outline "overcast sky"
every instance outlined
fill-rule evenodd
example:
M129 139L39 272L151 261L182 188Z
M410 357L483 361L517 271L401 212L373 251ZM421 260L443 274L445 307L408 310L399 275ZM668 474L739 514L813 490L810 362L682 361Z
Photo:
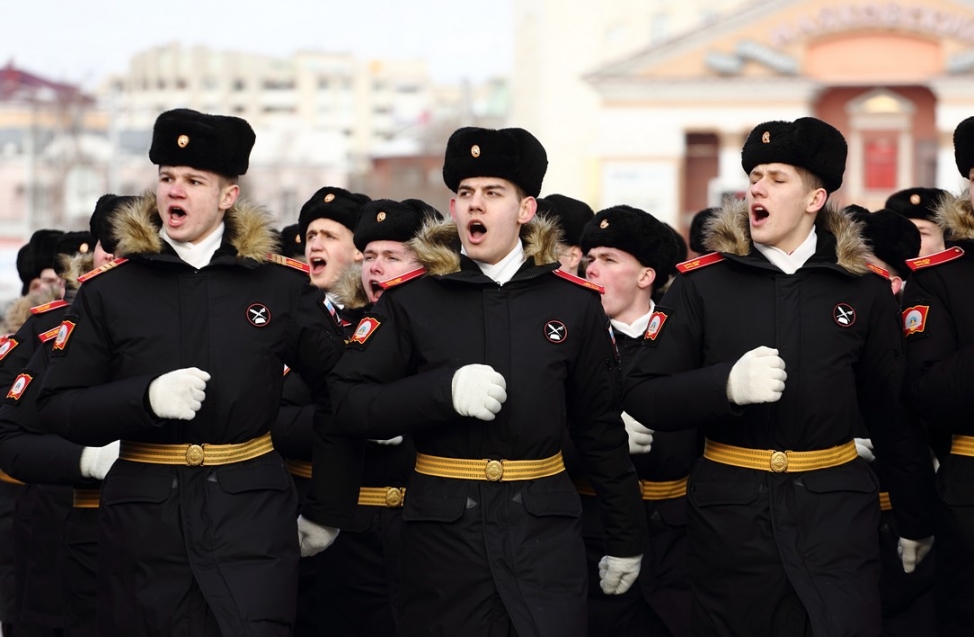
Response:
M55 80L79 83L90 89L111 73L124 72L132 55L149 47L177 42L185 46L204 45L217 50L246 51L287 57L299 50L347 51L369 58L426 58L431 75L438 81L475 80L510 73L513 35L510 0L234 0L128 0L5 0L0 37L0 66L13 59L17 66Z

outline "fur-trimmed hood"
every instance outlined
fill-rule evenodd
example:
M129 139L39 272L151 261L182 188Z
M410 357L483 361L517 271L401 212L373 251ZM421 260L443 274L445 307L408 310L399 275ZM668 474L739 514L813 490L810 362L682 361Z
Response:
M344 269L335 285L330 291L344 307L351 309L360 309L371 303L362 284L362 263L353 263Z
M113 217L113 232L118 241L115 256L150 255L163 253L164 242L160 235L161 221L157 212L155 194L147 190L132 203L122 206ZM226 226L224 241L232 244L238 258L262 262L267 255L279 250L279 243L272 229L272 217L266 209L241 199L226 212L224 219Z
M78 253L72 256L62 255L61 259L64 266L64 276L66 292L77 291L80 285L78 278L82 275L94 269L94 255L93 250L85 253Z
M868 264L872 256L868 246L862 237L860 225L829 202L818 214L815 224L818 232L825 232L835 237L835 256L837 265L852 274L861 275L869 271ZM735 200L726 203L707 223L704 233L704 245L712 251L744 257L749 255L753 249L749 228L749 216L746 203L742 200Z
M969 194L966 192L960 195L948 194L941 199L937 207L935 220L944 231L948 241L974 240L974 209Z
M460 267L459 237L455 222L451 220L434 221L427 222L414 238L405 244L417 255L419 261L431 275L443 275L458 272ZM524 245L525 258L534 258L534 263L539 266L558 262L558 249L561 238L561 231L555 222L542 215L537 215L521 228L520 236Z

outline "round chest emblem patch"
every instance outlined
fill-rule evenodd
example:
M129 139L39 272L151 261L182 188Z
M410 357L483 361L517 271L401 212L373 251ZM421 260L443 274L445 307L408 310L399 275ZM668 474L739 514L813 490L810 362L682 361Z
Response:
M557 343L563 343L567 337L567 327L561 322L553 319L545 324L544 329L545 336L550 342Z
M247 308L247 318L250 323L256 327L262 328L269 324L271 317L270 311L265 305L258 303L254 303Z
M854 308L848 304L844 303L838 303L833 310L833 317L836 323L842 327L850 327L856 322L856 314Z

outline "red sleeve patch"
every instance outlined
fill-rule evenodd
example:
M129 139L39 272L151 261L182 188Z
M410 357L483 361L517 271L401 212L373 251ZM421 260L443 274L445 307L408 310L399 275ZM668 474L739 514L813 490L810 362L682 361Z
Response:
M5 398L15 401L19 401L25 391L33 379L32 375L25 373L21 373L14 380Z
M917 305L906 309L902 312L904 336L907 337L924 331L929 310L929 306L923 305Z
M53 347L53 351L59 351L64 352L71 336L76 326L75 322L68 320L64 320L58 329Z
M19 343L15 338L9 338L5 340L0 345L0 361L2 361L13 349L17 347Z
M657 310L652 313L644 336L644 340L655 341L659 335L668 317L668 312L661 310Z
M350 340L350 343L356 343L363 346L371 336L375 333L382 323L374 317L367 316L361 319Z

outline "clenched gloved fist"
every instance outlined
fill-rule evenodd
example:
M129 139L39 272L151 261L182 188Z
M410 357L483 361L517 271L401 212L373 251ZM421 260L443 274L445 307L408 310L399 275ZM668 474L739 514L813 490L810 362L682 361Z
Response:
M930 551L934 541L934 536L930 536L919 540L913 540L905 538L900 538L898 542L898 554L902 562L903 568L905 573L912 573L919 564Z
M778 349L761 346L744 354L732 367L727 383L727 395L730 402L739 405L775 402L780 399L784 389L787 376L785 372L785 362L778 355Z
M319 525L299 515L297 521L298 535L301 557L307 557L312 556L328 548L335 540L339 534L340 530L336 528Z
M647 428L634 419L627 412L622 412L622 417L629 440L629 450L630 454L644 454L651 452L654 430Z
M605 594L620 595L627 592L640 573L642 555L631 557L622 557L604 556L599 563L600 586Z
M197 368L193 367L174 370L162 375L151 382L148 389L149 402L153 413L160 418L191 420L195 417L196 412L200 409L205 398L205 389L207 381L211 378L208 373Z
M858 455L869 463L875 461L874 449L873 444L870 438L854 438L855 447Z
M119 440L102 447L84 447L81 454L80 461L80 473L83 478L90 478L98 480L103 480L115 461L119 456Z
M500 410L507 397L506 390L506 382L503 376L487 365L477 364L469 364L458 369L452 380L452 394L453 406L459 415L472 417L490 422Z

